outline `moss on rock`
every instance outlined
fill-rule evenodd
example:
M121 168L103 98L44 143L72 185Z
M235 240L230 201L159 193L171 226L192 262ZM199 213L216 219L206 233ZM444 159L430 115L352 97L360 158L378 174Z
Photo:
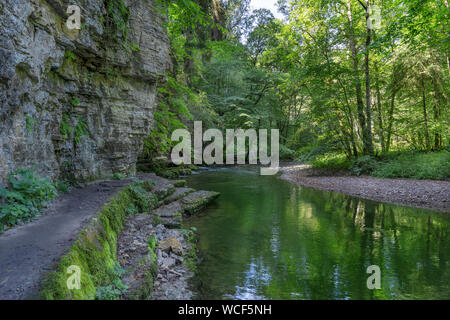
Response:
M60 260L54 271L50 272L43 282L40 294L42 298L50 300L62 300L73 299L80 300L95 299L96 289L109 284L114 278L114 268L116 264L117 241L118 236L124 225L125 218L130 212L130 207L138 207L142 209L153 206L156 200L149 192L154 185L149 181L140 181L125 188L109 203L102 208L98 216L92 219L89 225L79 234L78 239ZM72 265L78 267L81 272L81 281L79 289L69 289L67 283L71 274L67 272Z

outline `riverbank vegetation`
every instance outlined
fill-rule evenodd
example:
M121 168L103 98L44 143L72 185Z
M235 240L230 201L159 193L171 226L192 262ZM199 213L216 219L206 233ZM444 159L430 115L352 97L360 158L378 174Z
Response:
M249 0L214 1L196 0L174 0L167 2L156 1L161 12L168 15L168 29L172 45L172 67L167 85L160 89L161 102L155 115L156 126L146 143L149 159L156 154L166 154L171 147L170 134L173 129L191 126L192 120L202 120L205 128L280 129L280 157L310 163L317 167L347 169L356 174L371 174L381 177L400 177L442 179L448 178L449 147L448 122L449 116L448 97L450 61L449 56L448 2L443 0L429 1L414 0L358 1L353 0L301 1L278 0L278 8L285 18L277 20L268 9L251 10Z
M350 160L343 155L338 153L321 155L317 157L311 162L313 168L333 170L348 170L355 175L367 174L381 178L403 178L443 180L450 177L450 153L445 150L438 152L417 152L413 151L407 152L392 152L379 155L377 157L365 156Z

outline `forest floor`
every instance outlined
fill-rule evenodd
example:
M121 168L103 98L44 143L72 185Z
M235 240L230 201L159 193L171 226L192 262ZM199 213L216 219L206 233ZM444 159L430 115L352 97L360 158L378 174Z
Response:
M316 189L341 193L365 199L402 205L450 213L450 181L426 180L404 179L395 179L377 178L369 176L352 176L346 171L331 172L319 169L314 169L309 166L291 162L285 162L280 165L281 178L295 184Z

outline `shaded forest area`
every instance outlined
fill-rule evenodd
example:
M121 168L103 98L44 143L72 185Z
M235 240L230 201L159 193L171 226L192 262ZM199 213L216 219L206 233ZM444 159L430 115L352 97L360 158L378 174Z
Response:
M442 179L448 177L449 157L448 147L449 34L449 9L447 0L426 1L412 0L355 1L351 0L278 0L278 7L284 16L283 20L276 19L268 9L250 10L250 0L173 0L168 3L159 1L160 10L168 15L168 28L171 40L173 67L166 87L160 88L161 102L155 116L157 124L146 144L148 155L168 152L171 146L170 133L192 120L202 120L205 128L280 129L280 157L312 163L316 167L339 169L350 169L356 174L376 172L380 176L399 176Z

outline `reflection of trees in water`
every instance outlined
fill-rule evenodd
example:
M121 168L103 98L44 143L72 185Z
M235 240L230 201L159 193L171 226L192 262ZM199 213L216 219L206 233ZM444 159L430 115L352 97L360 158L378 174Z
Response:
M448 254L450 247L448 232L449 219L436 213L358 199L339 194L295 187L271 178L264 180L259 177L240 176L240 178L223 178L221 188L222 195L214 209L217 214L209 212L203 220L206 224L199 226L202 249L207 251L207 259L199 268L204 274L204 291L208 293L207 298L220 298L228 294L285 299L322 299L345 298L361 299L402 297L417 298L446 298L449 280ZM382 289L373 291L366 289L367 271L369 265L378 265L382 273ZM243 178L252 188L240 187Z

